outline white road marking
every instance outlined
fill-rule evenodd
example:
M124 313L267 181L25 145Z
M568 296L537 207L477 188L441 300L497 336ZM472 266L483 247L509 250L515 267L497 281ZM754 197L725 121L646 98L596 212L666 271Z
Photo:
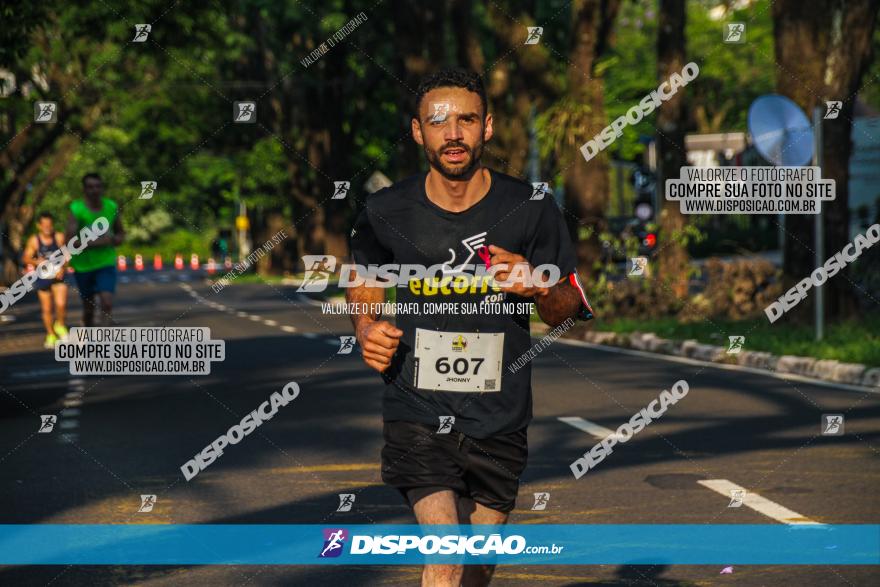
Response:
M28 379L50 377L56 375L69 374L69 367L55 367L49 368L35 369L11 373L9 377L14 378Z
M284 331L287 332L292 333L296 332L296 328L291 326L286 325L282 325L280 328Z
M247 312L239 311L237 313L236 311L236 316L239 317L244 318L248 316Z
M65 394L65 398L62 403L64 407L59 414L60 417L59 428L63 430L72 430L79 427L77 416L81 414L81 410L77 406L82 405L82 397L84 393L85 379L76 377L78 378L68 378L68 385L69 391ZM76 442L80 436L74 432L62 433L58 438L60 443L69 443Z
M598 439L602 439L613 436L619 439L623 439L616 432L593 422L586 420L580 417L558 417L559 421L566 423L593 436Z
M698 483L730 499L732 490L740 490L744 493L742 504L779 522L791 525L823 525L817 522L742 487L725 479L715 479L713 480L700 480Z
M274 320L268 319L264 319L263 322L265 325L273 327L278 326L278 322Z
M255 315L251 315L247 317L252 321L260 321L262 320L260 316Z

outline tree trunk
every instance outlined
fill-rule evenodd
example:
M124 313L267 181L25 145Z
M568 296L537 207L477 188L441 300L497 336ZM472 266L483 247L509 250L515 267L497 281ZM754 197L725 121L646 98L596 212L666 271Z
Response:
M410 0L394 0L392 4L392 12L396 15L394 37L398 42L394 44L399 47L397 67L398 76L403 83L396 84L398 91L398 121L401 140L397 144L397 167L401 174L399 178L390 178L394 181L415 173L420 169L422 157L420 148L409 138L415 98L419 83L424 76L445 65L444 55L445 49L444 39L445 35L443 4L427 2L421 3Z
M574 102L590 104L590 113L585 125L585 136L577 138L579 143L585 142L600 132L607 124L604 106L604 84L602 79L594 73L594 65L602 50L608 46L611 29L619 7L619 2L612 0L577 0L572 3L574 28L573 43L568 72L570 96ZM593 275L595 262L600 258L599 233L606 228L605 216L609 195L609 168L607 155L599 155L588 162L578 153L564 173L565 203L568 213L566 219L577 241L578 270L587 280ZM586 239L579 236L582 227L592 229Z
M838 118L823 121L823 178L836 180L836 200L822 203L822 213L825 230L825 258L844 247L849 240L848 168L851 151L852 116L855 97L871 56L871 41L880 5L876 0L816 0L807 4L796 0L777 0L773 5L775 52L777 67L777 92L794 100L811 119L814 107L819 106L825 111L825 101L838 100L844 102ZM815 269L813 219L812 215L787 215L785 221L785 272L788 283L804 278ZM827 301L826 313L834 319L854 315L856 300L851 284L842 276L829 280L826 285ZM807 312L809 306L802 303L801 313Z
M485 61L478 34L474 29L474 24L477 20L473 12L473 0L451 0L450 15L452 26L456 33L456 55L459 66L469 69L482 74L485 65Z
M658 110L657 125L660 131L656 137L658 157L657 197L660 214L660 247L658 251L658 274L677 299L684 299L688 291L688 257L686 249L682 242L685 220L679 209L679 202L665 200L665 180L670 179L679 179L681 167L687 164L685 148L685 131L687 117L684 106L685 91L678 91L673 97L662 103ZM686 63L685 34L686 11L685 0L660 0L657 45L657 69L658 83L667 80L674 73L680 73Z

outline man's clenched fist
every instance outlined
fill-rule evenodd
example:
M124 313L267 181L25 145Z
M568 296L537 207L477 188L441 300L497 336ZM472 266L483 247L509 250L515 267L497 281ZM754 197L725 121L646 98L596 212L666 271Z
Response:
M379 372L383 372L390 366L392 358L396 351L403 332L386 321L372 321L363 323L357 330L356 336L362 351L362 357L366 364Z

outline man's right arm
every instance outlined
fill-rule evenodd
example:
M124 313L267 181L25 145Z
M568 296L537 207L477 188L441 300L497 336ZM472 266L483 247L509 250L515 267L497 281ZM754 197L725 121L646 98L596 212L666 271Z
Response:
M366 364L380 373L385 371L390 365L397 348L403 332L384 320L379 320L380 314L370 310L379 307L384 301L385 290L380 287L369 287L365 285L346 289L346 299L349 307L354 309L350 316L354 327L356 338L361 347L363 360Z
M38 247L37 246L37 236L35 235L28 239L22 256L22 260L25 265L32 265L36 266L42 261L36 255Z

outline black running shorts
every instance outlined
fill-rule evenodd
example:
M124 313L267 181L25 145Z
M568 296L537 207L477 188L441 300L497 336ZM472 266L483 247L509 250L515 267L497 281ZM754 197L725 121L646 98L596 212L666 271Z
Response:
M434 491L450 489L489 508L506 513L514 509L520 477L526 466L528 452L526 427L508 434L497 435L486 439L474 439L455 430L445 433L437 433L438 426L402 421L389 421L384 424L385 445L382 451L382 478L385 483L398 489L407 501L414 501Z

